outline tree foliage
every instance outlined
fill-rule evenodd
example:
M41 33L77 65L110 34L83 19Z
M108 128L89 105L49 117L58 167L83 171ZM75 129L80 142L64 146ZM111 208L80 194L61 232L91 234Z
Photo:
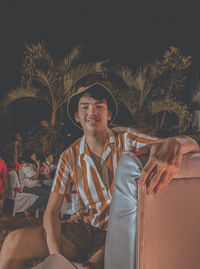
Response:
M128 66L121 66L116 69L115 73L124 81L125 85L124 89L117 89L115 92L116 97L122 100L122 101L128 108L139 125L141 124L141 120L145 120L150 113L155 119L155 121L159 119L158 115L162 113L162 118L159 124L157 124L157 130L163 127L163 126L167 111L174 113L179 118L179 123L177 127L180 132L184 132L189 126L191 118L187 106L177 98L176 91L183 89L186 78L186 71L191 64L191 56L182 56L179 49L172 46L164 53L163 59L159 60L157 59L152 62L140 67L138 71L134 74ZM148 124L146 119L146 124Z
M165 93L166 95L166 91L168 95L174 91L183 89L185 80L186 80L186 72L188 68L191 64L192 63L191 56L185 56L180 53L180 49L172 46L170 46L170 47L164 54L163 59L159 61L155 61L155 64L159 65L158 66L159 73L158 79L160 88L165 89Z
M49 105L51 109L51 126L54 127L56 120L56 113L68 100L68 99L75 89L76 83L85 77L92 74L102 74L105 70L104 65L105 61L97 62L91 62L84 64L79 63L81 53L81 49L78 45L60 61L56 61L50 53L46 49L43 42L39 42L27 45L24 54L25 55L21 70L22 77L21 81L21 85L16 88L11 90L7 95L2 104L6 107L10 103L22 97L31 97L45 100Z

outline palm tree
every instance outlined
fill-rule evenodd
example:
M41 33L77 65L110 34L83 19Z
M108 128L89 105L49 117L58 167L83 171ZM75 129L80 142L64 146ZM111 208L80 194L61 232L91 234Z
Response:
M42 99L48 103L51 109L51 117L50 126L54 128L56 120L56 112L67 102L69 97L73 92L77 83L78 82L85 77L92 74L102 74L105 70L104 65L105 61L97 62L90 62L86 64L76 63L80 59L81 49L78 45L60 62L55 61L49 52L45 48L43 42L38 42L30 45L26 45L25 56L21 71L22 74L21 85L16 88L9 91L9 92L3 100L2 104L5 108L12 102L18 99L29 97Z
M159 99L155 101L150 102L148 108L149 112L154 116L157 115L162 112L168 112L166 111L172 112L178 117L179 121L178 128L181 133L183 133L188 129L191 119L191 118L190 114L186 105L178 101L171 97L167 96L166 97ZM157 130L158 128L158 122L157 124ZM161 125L160 128L162 127Z
M142 111L146 102L153 87L153 81L156 75L156 66L151 64L148 64L143 67L144 68L140 67L138 72L134 75L130 68L129 68L125 66L120 66L120 67L116 69L116 74L125 82L128 91L127 94L122 93L121 96L125 100L125 104L127 104L129 108L132 113L138 113Z
M169 111L175 113L179 120L179 130L185 130L188 126L190 118L187 106L171 98L167 96L160 97L160 94L157 89L154 88L154 81L160 74L159 66L155 60L152 64L148 64L143 67L140 67L138 72L134 75L131 69L125 66L121 66L116 70L116 74L125 82L126 89L122 90L118 89L115 91L115 95L126 105L136 120L138 124L141 124L141 119L145 121L145 113L149 113L154 116L161 112L165 111ZM159 128L157 125L157 129Z
M164 84L165 94L165 96L169 98L173 96L175 92L177 92L183 89L184 87L184 83L186 79L186 71L191 64L192 63L191 56L187 56L181 55L180 50L180 49L173 46L170 46L168 50L164 53L163 59L159 62L160 72L161 76L159 77L161 85L162 84ZM163 126L166 114L166 111L164 111L160 125L161 128Z

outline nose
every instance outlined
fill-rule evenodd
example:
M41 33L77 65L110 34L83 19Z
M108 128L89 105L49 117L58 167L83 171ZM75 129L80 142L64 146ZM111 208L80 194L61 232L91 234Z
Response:
M89 108L89 114L94 115L96 115L97 114L97 110L95 105L91 105Z

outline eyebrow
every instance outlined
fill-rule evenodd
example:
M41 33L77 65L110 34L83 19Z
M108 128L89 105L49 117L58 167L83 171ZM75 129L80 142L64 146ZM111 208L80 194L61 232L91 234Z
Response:
M105 101L104 100L100 100L96 102L94 103L96 104L105 104ZM88 102L80 102L80 105L87 105L91 103Z

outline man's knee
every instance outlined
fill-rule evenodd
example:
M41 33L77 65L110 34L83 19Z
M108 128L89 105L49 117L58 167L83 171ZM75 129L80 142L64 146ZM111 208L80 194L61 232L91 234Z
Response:
M115 177L114 185L114 189L117 189L124 193L124 192L128 194L127 192L133 193L131 192L134 190L136 190L135 180L139 179L142 169L142 165L139 159L136 157L131 156L129 153L124 153L126 154L123 154L120 160L116 170Z
M45 241L42 235L42 226L35 226L37 227L25 228L19 229L11 232L6 238L3 244L0 256L4 261L16 261L20 263L23 263L33 258L34 257L46 257L48 254L48 249Z
M5 239L0 253L0 269L14 269L21 268L22 264L23 264L23 260L18 257L18 245L21 239L23 234L21 230L23 229L19 229L9 233Z
M25 229L19 229L15 230L9 233L5 239L3 244L2 251L6 252L4 254L7 255L12 255L16 252L15 251L23 237L23 230ZM6 251L5 250L6 248Z

